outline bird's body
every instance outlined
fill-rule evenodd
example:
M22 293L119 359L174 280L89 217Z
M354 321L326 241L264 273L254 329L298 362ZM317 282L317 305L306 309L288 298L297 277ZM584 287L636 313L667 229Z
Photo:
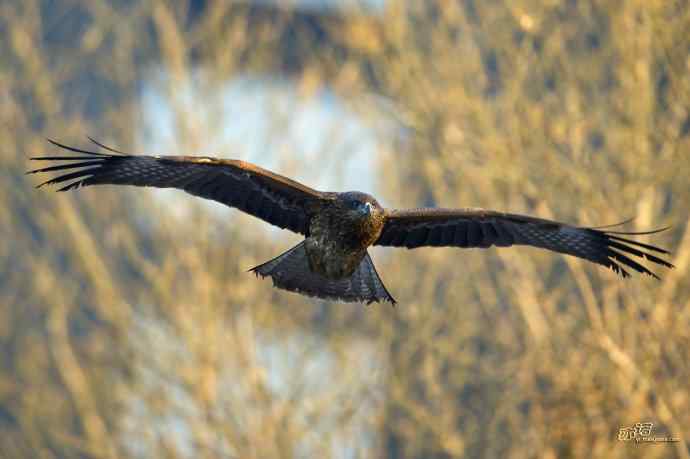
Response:
M383 210L372 196L363 193L349 192L335 194L332 200L327 200L319 206L318 211L314 213L310 220L309 235L305 240L305 245L310 267L314 271L330 279L340 279L351 276L367 253L367 248L377 240L383 227L384 221ZM352 208L349 203L367 202L371 204L371 211L363 212Z
M658 276L632 257L640 258L665 267L673 266L653 253L668 254L665 250L624 237L658 232L635 233L574 226L554 221L481 209L383 209L371 195L359 192L334 193L317 191L293 180L243 161L191 156L142 156L125 154L91 140L111 153L101 153L74 148L51 141L57 146L86 156L55 156L31 158L35 160L64 161L68 163L33 170L28 173L63 171L67 172L39 185L69 182L58 191L92 185L109 184L178 188L196 196L217 201L243 211L274 225L304 235L306 240L281 255L250 270L263 277L270 277L276 287L326 299L364 302L395 301L385 288L367 252L371 245L413 248L422 246L480 248L528 245L575 256L607 267L624 277L630 276L625 267L654 277Z

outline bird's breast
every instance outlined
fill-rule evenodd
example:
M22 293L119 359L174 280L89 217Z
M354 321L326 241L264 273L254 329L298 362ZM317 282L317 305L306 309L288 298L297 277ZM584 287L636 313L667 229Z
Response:
M356 270L365 254L368 246L373 242L380 232L380 228L374 228L364 219L357 219L347 218L346 214L335 212L323 212L311 218L310 232L305 245L311 269L331 279L337 279L349 277Z

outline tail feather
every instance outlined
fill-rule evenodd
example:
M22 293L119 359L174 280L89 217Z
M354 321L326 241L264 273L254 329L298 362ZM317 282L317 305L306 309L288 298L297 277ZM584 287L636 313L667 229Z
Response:
M396 302L386 289L378 274L370 257L366 254L359 266L349 278L333 280L311 271L303 242L275 258L250 270L258 276L271 277L274 286L282 289L320 298L352 302L365 302L369 304L373 302L388 301L394 305Z

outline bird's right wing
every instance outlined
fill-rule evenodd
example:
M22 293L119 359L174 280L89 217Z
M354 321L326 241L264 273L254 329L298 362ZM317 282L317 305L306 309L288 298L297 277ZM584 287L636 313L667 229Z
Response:
M663 229L643 233L608 231L596 228L578 227L554 221L519 215L480 209L453 209L426 208L418 209L386 210L385 224L375 245L414 248L424 246L443 246L487 248L493 246L527 245L575 256L606 266L625 277L629 275L624 266L657 278L654 273L633 258L638 257L665 267L673 266L652 253L669 254L666 250L623 237L659 232Z
M30 158L39 161L68 161L68 163L32 170L27 173L40 173L60 171L67 172L38 185L66 183L59 191L64 191L90 185L109 184L177 188L199 197L210 199L238 209L281 228L286 228L298 233L307 234L309 222L308 205L323 198L327 195L288 178L243 161L205 157L183 156L145 156L124 154L90 139L95 143L111 152L107 154L74 148L49 140L56 146L83 155L77 156L53 156Z

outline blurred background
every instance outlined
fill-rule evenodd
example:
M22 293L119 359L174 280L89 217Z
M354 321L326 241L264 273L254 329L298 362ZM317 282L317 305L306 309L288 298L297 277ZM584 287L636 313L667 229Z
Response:
M690 5L688 1L512 0L402 0L182 1L178 2L13 0L0 2L0 235L0 457L15 458L370 458L541 457L690 458L690 227ZM174 191L102 187L61 194L34 189L40 178L26 175L32 156L56 153L45 137L85 148L88 134L118 149L137 153L207 155L248 160L324 190L366 190L387 206L477 206L554 218L581 225L604 225L637 216L625 229L638 231L673 224L671 231L639 240L670 248L676 269L664 272L662 281L639 277L624 281L606 269L535 249L373 249L372 257L399 306L328 303L277 290L245 271L291 247L300 239L233 210ZM675 443L639 444L617 441L619 428L652 421L653 435L679 438Z

